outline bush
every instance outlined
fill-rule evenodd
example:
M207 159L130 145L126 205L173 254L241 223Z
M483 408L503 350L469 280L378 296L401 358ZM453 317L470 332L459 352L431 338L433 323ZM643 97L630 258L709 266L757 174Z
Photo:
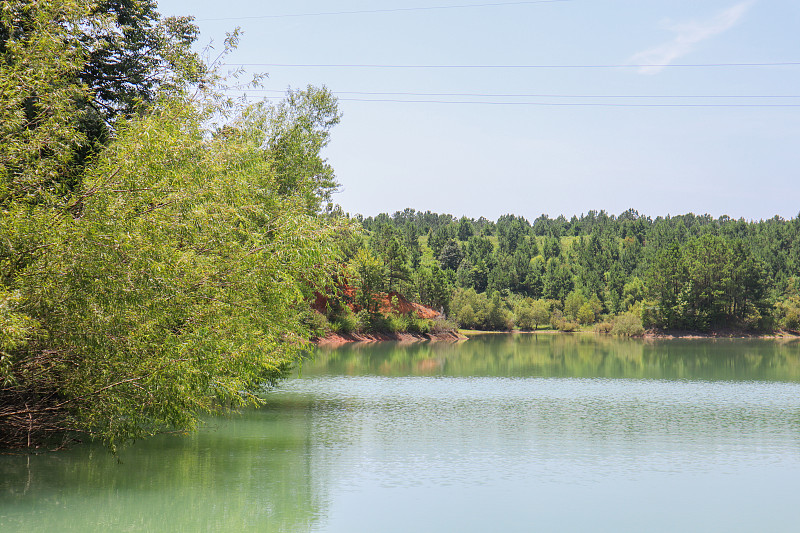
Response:
M574 290L566 297L564 305L564 314L571 319L576 319L582 306L586 303L584 296L580 291Z
M429 325L429 333L434 334L449 333L455 331L458 326L451 321L447 319L441 318L435 318L435 319L427 321Z
M482 325L484 329L492 331L505 331L513 328L513 317L506 307L506 302L500 298L499 292L494 292L488 304L486 310L486 317Z
M593 309L591 305L587 302L580 307L577 314L577 319L579 323L584 325L593 323L595 320L595 314Z
M407 332L417 334L426 334L430 333L432 328L431 321L424 319L412 317L408 317Z
M331 328L337 333L342 334L348 334L360 331L362 328L359 317L351 312L352 313L340 315L338 319L334 320L331 324Z
M474 310L470 304L466 304L459 309L457 314L455 318L459 326L463 328L471 328L475 327L476 319Z
M550 316L550 324L552 329L559 330L561 326L565 321L562 311L558 308L554 308Z
M371 313L366 310L361 310L356 314L360 327L360 331L366 333L378 333L391 334L408 331L411 322L414 318L396 314L384 315L380 313Z
M796 330L800 328L800 298L793 296L778 302L775 307L779 325L783 330Z
M640 336L644 334L644 329L641 318L636 313L630 312L625 312L615 318L613 327L611 331L612 334L626 336Z
M797 330L800 326L800 309L796 308L791 308L793 309L789 309L784 317L782 325L785 329L792 330Z
M529 300L520 300L514 307L515 323L517 328L525 330L530 330L535 328L535 324L532 305L531 307Z
M404 315L391 314L386 317L386 328L385 332L390 333L397 333L409 331L408 330L410 320Z
M540 299L533 302L532 307L532 318L534 325L534 329L538 329L539 324L545 324L549 322L551 317L550 304L546 300Z
M308 328L310 336L313 338L321 338L326 336L331 333L333 329L331 324L324 315L315 310L311 309L303 318L303 324Z
M563 320L559 325L558 329L563 332L571 332L575 331L579 328L579 324L573 321Z
M597 333L607 334L611 333L614 325L612 322L604 321L596 324L594 330Z

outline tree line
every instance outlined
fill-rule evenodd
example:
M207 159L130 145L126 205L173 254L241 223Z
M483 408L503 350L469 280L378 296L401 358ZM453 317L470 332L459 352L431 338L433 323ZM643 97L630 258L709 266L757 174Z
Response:
M459 327L489 330L534 329L544 326L564 330L593 325L597 330L636 334L648 328L706 331L717 329L760 332L797 329L800 318L800 218L753 221L691 214L651 218L631 209L617 216L594 211L573 218L540 216L532 222L520 216L504 215L495 221L408 210L371 217L355 216L365 234L342 247L360 298L380 290L396 291L439 310ZM333 316L334 326L346 329L354 323L338 324L339 316Z

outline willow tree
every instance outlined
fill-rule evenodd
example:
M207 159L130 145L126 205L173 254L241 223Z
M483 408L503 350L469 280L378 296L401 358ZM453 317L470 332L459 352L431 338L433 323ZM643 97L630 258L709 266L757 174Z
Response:
M28 66L7 62L2 69L17 68L42 95L37 99L39 128L26 130L13 87L0 93L0 108L16 120L0 137L0 153L13 155L3 160L4 194L0 224L0 446L37 445L54 437L90 435L111 445L168 429L190 430L203 414L260 402L260 392L281 377L300 356L308 336L302 318L312 289L327 282L326 273L334 271L336 222L308 213L308 190L284 188L262 131L244 119L221 134L204 126L216 110L173 90L140 116L116 121L116 136L83 171L76 190L51 192L46 184L58 182L81 135L71 120L79 110L80 96L92 96L81 84L62 85L70 97L44 105L49 97L44 89L61 90L62 73L78 73L84 59L64 32L79 27L87 15L74 3L71 10L58 11L59 19L41 15L38 28L15 52Z

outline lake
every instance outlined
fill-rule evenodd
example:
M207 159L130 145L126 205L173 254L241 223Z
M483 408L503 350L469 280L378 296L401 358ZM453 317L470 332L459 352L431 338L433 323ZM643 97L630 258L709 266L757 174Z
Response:
M82 445L63 452L34 455L0 455L0 531L253 531L276 532L527 532L532 531L591 532L796 532L800 519L800 342L773 340L631 340L591 335L484 335L462 343L362 344L319 348L298 374L267 395L268 406L228 418L211 420L197 435L163 435L124 448L116 459L98 445Z

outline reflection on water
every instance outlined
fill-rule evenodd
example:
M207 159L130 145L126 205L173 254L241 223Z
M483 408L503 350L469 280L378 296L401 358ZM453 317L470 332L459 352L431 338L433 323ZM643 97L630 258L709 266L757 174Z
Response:
M320 349L313 361L304 363L301 376L269 394L266 408L215 421L195 436L166 435L125 448L119 462L96 445L36 456L0 456L0 531L264 531L268 532L441 531L795 531L800 515L795 499L800 478L800 345L770 341L639 341L575 335L487 336L457 344L431 343L404 345L389 343Z
M98 445L79 446L67 451L30 457L0 456L0 531L309 531L320 511L319 488L312 488L308 460L311 438L306 406L282 405L279 413L270 408L246 412L241 416L213 421L197 435L166 435L136 443L123 449L118 460Z
M548 334L520 334L516 335L481 335L461 343L403 343L356 344L319 348L312 362L304 363L302 375L332 374L401 376L406 375L555 377L592 377L646 379L757 380L800 381L800 341L784 341L753 339L668 339L654 340L622 339L613 336Z

